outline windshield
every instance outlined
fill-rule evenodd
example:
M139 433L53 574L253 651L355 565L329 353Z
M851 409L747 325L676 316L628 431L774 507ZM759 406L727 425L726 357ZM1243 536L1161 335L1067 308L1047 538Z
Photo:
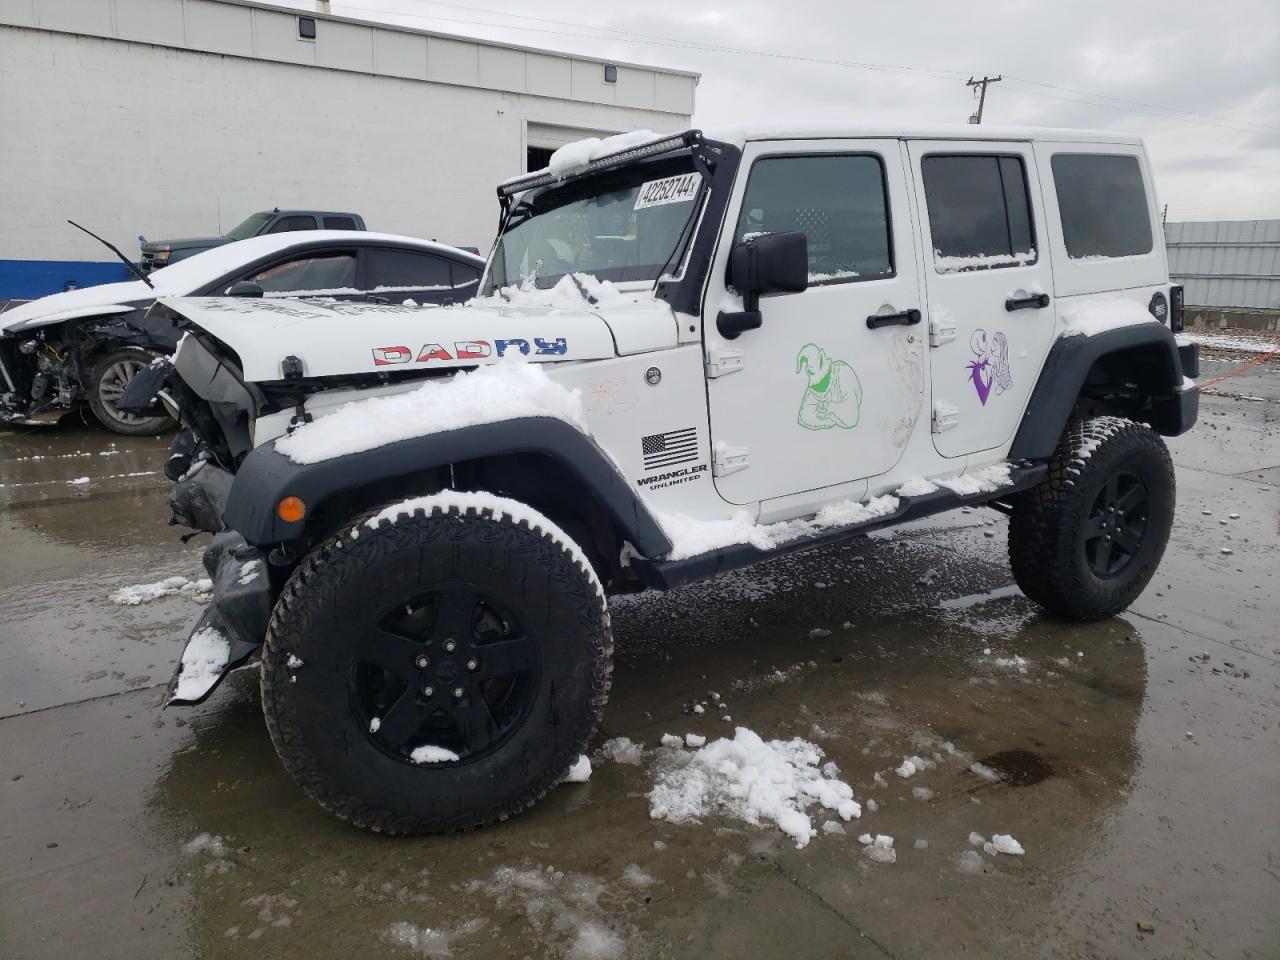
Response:
M541 290L555 285L565 274L590 274L603 281L652 281L671 269L698 205L702 182L688 154L629 167L524 194L517 201L492 255L484 293L489 294L503 287L530 282Z
M225 236L232 240L240 240L257 235L261 229L273 216L269 213L254 213L228 232Z

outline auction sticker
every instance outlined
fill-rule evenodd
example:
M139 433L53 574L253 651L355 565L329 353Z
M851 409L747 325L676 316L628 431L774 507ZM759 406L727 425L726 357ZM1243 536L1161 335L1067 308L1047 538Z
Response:
M689 202L696 196L701 176L695 172L682 175L646 182L639 189L633 209L638 210L666 204Z

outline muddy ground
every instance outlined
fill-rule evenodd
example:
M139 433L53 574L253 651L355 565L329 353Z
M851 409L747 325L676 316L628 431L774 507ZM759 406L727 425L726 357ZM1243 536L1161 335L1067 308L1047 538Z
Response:
M0 432L0 957L10 958L309 957L876 957L1280 957L1280 394L1280 367L1262 363L1205 396L1197 430L1171 442L1179 480L1177 527L1160 573L1130 612L1088 627L1047 619L1011 586L1002 516L977 509L664 595L620 598L613 605L618 658L610 704L596 742L624 735L655 751L662 733L728 735L740 723L768 738L806 737L837 763L863 805L862 817L798 850L780 831L726 818L679 826L649 819L652 751L640 766L598 761L589 783L563 785L535 809L499 827L458 837L402 840L364 834L325 814L297 790L276 761L261 718L255 674L242 670L201 708L159 710L162 690L199 603L181 595L131 607L110 602L112 590L173 575L198 576L202 539L185 546L165 521L164 438L122 439L72 420L50 431ZM968 834L1010 833L1025 847L1025 856L974 854ZM855 836L863 831L895 837L896 863L873 862ZM733 721L681 712L713 691L724 699ZM912 753L938 762L907 781L892 771ZM995 784L967 770L974 759L1003 770ZM1204 377L1231 369L1243 358L1227 354Z

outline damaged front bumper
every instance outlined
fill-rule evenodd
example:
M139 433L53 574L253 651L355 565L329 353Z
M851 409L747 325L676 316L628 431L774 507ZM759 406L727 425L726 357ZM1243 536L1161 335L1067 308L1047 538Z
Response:
M164 705L194 705L203 702L229 672L247 662L262 646L276 593L266 552L250 545L235 531L224 531L216 535L203 557L204 566L213 580L213 600L192 628L178 665L169 684Z

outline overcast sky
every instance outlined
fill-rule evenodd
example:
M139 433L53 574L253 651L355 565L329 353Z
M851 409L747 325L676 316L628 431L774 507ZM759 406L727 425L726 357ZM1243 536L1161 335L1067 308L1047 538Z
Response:
M964 81L972 74L1005 75L988 93L984 122L1106 128L1144 136L1170 220L1280 218L1280 3L1275 0L1062 0L1051 4L1022 0L902 0L872 3L843 0L646 0L632 3L543 0L534 5L498 0L435 2L428 0L353 0L331 4L335 14L628 61L699 71L695 125L787 119L963 122L977 105Z

